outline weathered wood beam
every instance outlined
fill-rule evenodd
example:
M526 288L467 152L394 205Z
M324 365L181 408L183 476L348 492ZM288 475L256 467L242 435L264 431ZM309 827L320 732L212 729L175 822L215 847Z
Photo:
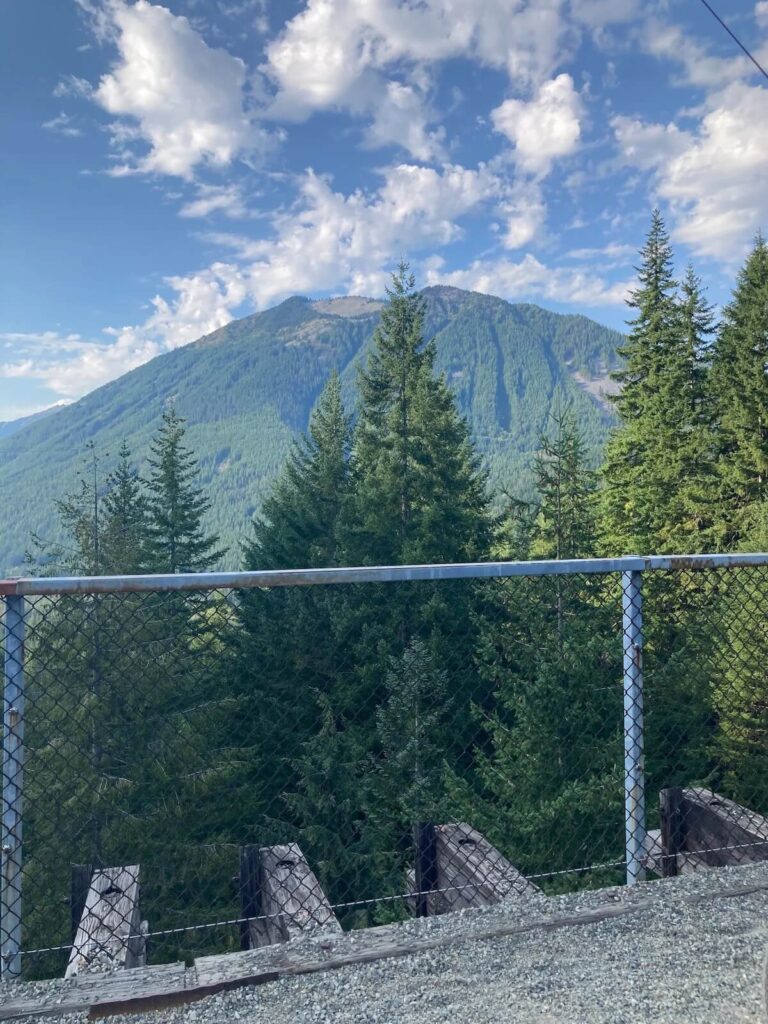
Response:
M436 871L433 878L434 884L426 899L427 912L432 915L470 907L490 906L506 898L538 894L541 890L532 883L479 832L466 823L453 823L434 826L434 844ZM415 870L408 873L408 882L418 890ZM417 907L418 894L410 903Z
M296 843L259 848L245 847L241 853L241 895L242 915L247 921L247 934L241 933L241 942L253 948L289 941L313 931L340 932L341 927L319 882Z
M686 874L703 868L730 866L768 860L768 818L706 788L688 787L661 790L662 864L665 875Z
M64 977L69 978L98 968L111 967L134 968L145 961L145 946L146 924L142 925L139 907L139 865L99 869L93 872ZM78 872L77 891L73 882L73 897L79 898L82 877Z

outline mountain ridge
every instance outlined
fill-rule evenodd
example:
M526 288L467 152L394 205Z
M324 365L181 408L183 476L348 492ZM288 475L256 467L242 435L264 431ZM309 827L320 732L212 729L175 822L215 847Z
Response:
M238 540L281 465L293 437L307 427L309 416L332 369L340 371L345 402L352 407L357 367L366 355L379 315L381 300L355 295L320 300L295 295L274 307L234 321L182 347L163 354L59 410L0 439L0 485L11 500L0 505L0 565L18 569L32 529L47 538L56 536L54 500L74 489L86 442L96 441L107 472L124 436L141 467L164 403L172 397L188 423L188 439L200 460L201 480L214 501L209 523L230 546L227 566L239 564ZM571 401L595 457L613 419L606 398L622 335L579 314L554 313L531 304L514 304L497 297L444 286L425 288L425 336L435 340L437 369L444 373L468 422L494 488L527 487L527 466L556 403Z

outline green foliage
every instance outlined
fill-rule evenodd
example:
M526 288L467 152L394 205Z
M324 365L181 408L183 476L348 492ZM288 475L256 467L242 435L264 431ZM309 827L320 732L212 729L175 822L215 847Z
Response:
M609 554L701 551L708 543L702 500L708 474L707 462L709 447L706 430L703 368L712 316L695 275L687 273L681 297L672 270L673 255L661 213L655 209L638 272L638 285L628 303L636 311L626 343L618 350L625 364L614 378L623 386L615 401L620 423L606 445L603 474L602 516L603 546Z
M185 433L184 422L177 413L174 405L170 404L163 412L161 426L150 447L149 465L151 473L147 482L149 515L147 538L149 562L155 572L167 573L203 571L220 562L225 553L224 549L217 549L218 536L205 536L202 519L209 509L212 501L199 490L197 483L198 472L196 456L183 443Z
M759 235L751 252L739 273L732 301L725 309L714 351L710 392L716 415L719 492L717 512L718 541L725 548L738 547L759 522L759 509L768 497L768 321L768 245Z
M0 565L9 571L21 565L31 529L58 544L66 538L53 507L53 499L72 490L86 441L95 441L105 473L115 468L125 438L141 476L148 476L147 464L154 428L170 398L186 424L185 443L196 452L200 469L199 483L212 501L203 523L206 533L218 535L230 554L225 565L235 569L246 524L261 505L281 471L294 437L307 430L312 411L334 367L339 371L345 403L351 410L355 404L357 368L368 358L381 304L361 301L358 309L294 298L273 309L234 322L195 343L166 354L0 440L0 482L9 500L0 505ZM434 339L436 370L444 373L487 469L492 488L499 490L515 478L530 497L530 459L556 401L571 401L595 463L613 415L605 401L594 398L585 387L597 387L618 364L615 350L622 336L580 316L567 316L451 288L426 288L425 340Z

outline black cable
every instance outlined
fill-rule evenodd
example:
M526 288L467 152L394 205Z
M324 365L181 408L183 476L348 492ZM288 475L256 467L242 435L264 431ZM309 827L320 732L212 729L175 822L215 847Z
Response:
M710 5L707 0L701 0L702 3L737 44L744 53L760 71L767 80L768 78L768 73L735 34Z

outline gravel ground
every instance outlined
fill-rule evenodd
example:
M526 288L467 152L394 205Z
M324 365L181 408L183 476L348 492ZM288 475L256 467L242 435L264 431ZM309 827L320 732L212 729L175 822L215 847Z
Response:
M748 885L768 885L768 864L639 885L630 890L610 889L537 900L527 910L518 903L410 923L403 927L410 935L444 936L451 944L404 957L289 979L227 993L172 1010L113 1018L114 1024L228 1024L236 1020L252 1024L442 1024L446 1022L530 1024L692 1024L762 1024L762 962L768 939L768 891L724 899L717 891ZM539 917L567 915L611 905L641 903L651 899L651 906L618 918L548 931L538 930L499 939L473 939L477 930L524 921L532 913ZM84 1014L56 1017L57 1024L81 1024ZM682 897L706 893L705 901L685 903Z

